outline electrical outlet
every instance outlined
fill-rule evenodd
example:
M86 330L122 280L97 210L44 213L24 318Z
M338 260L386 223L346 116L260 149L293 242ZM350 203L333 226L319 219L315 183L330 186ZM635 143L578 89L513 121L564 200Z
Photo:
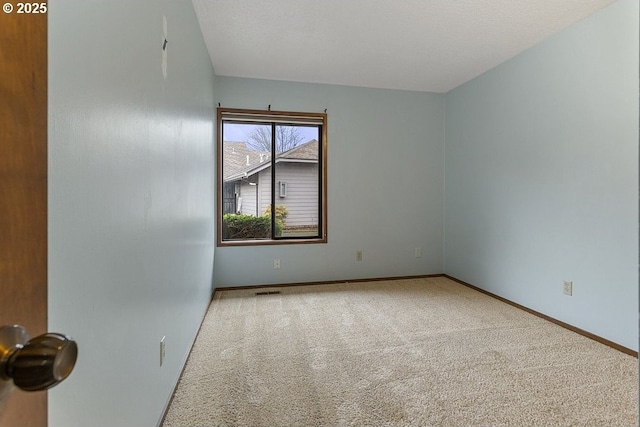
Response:
M274 259L274 269L280 269L281 267L281 260L279 259Z
M165 351L165 340L166 336L163 336L160 342L160 366L162 366L163 365L166 354Z
M573 284L572 281L563 281L563 292L565 295L572 296L572 288Z
M356 253L356 261L362 261L363 254L361 250L358 250Z
M415 250L414 255L415 253L415 258L421 258L422 254L421 251L421 247L416 247Z

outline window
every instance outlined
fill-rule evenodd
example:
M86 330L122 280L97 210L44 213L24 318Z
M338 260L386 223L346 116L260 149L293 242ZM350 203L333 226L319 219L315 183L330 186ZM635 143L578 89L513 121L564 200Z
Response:
M326 196L327 192L326 163L326 114L264 111L218 108L218 136L217 140L218 168L218 206L217 223L218 246L233 245L283 244L302 243L323 243L327 241L326 224Z

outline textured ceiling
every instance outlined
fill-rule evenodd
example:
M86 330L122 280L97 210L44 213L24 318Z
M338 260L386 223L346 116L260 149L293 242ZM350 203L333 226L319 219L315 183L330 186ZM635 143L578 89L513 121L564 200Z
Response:
M217 75L433 92L446 92L496 66L557 32L611 4L614 0L260 0L193 0L205 41Z

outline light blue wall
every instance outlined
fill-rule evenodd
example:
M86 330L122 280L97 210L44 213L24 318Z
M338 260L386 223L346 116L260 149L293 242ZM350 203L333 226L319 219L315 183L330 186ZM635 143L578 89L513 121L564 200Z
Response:
M58 1L49 3L49 328L69 334L79 343L79 360L71 377L49 392L50 427L81 427L154 426L159 422L208 304L211 295L214 242L214 209L212 196L214 163L213 136L214 132L213 71L190 0L100 1ZM163 15L168 19L168 75L166 81L161 72ZM166 364L159 366L159 341L166 335Z
M214 281L216 287L437 273L444 272L637 350L638 222L638 54L638 2L623 0L447 95L215 77L190 3L186 0L83 2L61 0L49 7L49 329L67 332L79 341L80 355L76 370L67 381L49 392L51 427L156 425L164 409L206 308ZM329 111L329 240L327 244L216 249L214 262L214 104L214 100L226 107L308 111ZM168 16L168 79L161 77L162 15ZM167 335L167 358L163 367L158 367L159 339ZM574 297L562 296L561 280L574 280ZM273 270L273 258L281 258L281 270ZM363 250L364 261L356 262L355 251ZM414 247L422 247L422 258L414 258Z
M443 266L443 212L444 96L436 94L234 78L218 76L216 80L216 102L227 108L266 109L270 104L273 110L321 112L328 109L328 244L216 248L214 281L216 287L277 283L301 282L441 273ZM414 247L422 247L422 258L414 258ZM281 259L281 269L275 270L272 263L275 258ZM356 261L357 250L363 250L363 261Z
M633 349L638 348L638 1L621 0L616 3L446 95L445 272L509 299ZM574 292L572 298L562 294L562 280L574 280Z

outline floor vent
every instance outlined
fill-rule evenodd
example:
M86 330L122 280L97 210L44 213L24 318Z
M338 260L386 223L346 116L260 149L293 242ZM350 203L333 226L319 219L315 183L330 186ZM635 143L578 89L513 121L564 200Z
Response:
M265 291L263 292L256 292L255 295L258 296L267 295L280 294L280 291Z

